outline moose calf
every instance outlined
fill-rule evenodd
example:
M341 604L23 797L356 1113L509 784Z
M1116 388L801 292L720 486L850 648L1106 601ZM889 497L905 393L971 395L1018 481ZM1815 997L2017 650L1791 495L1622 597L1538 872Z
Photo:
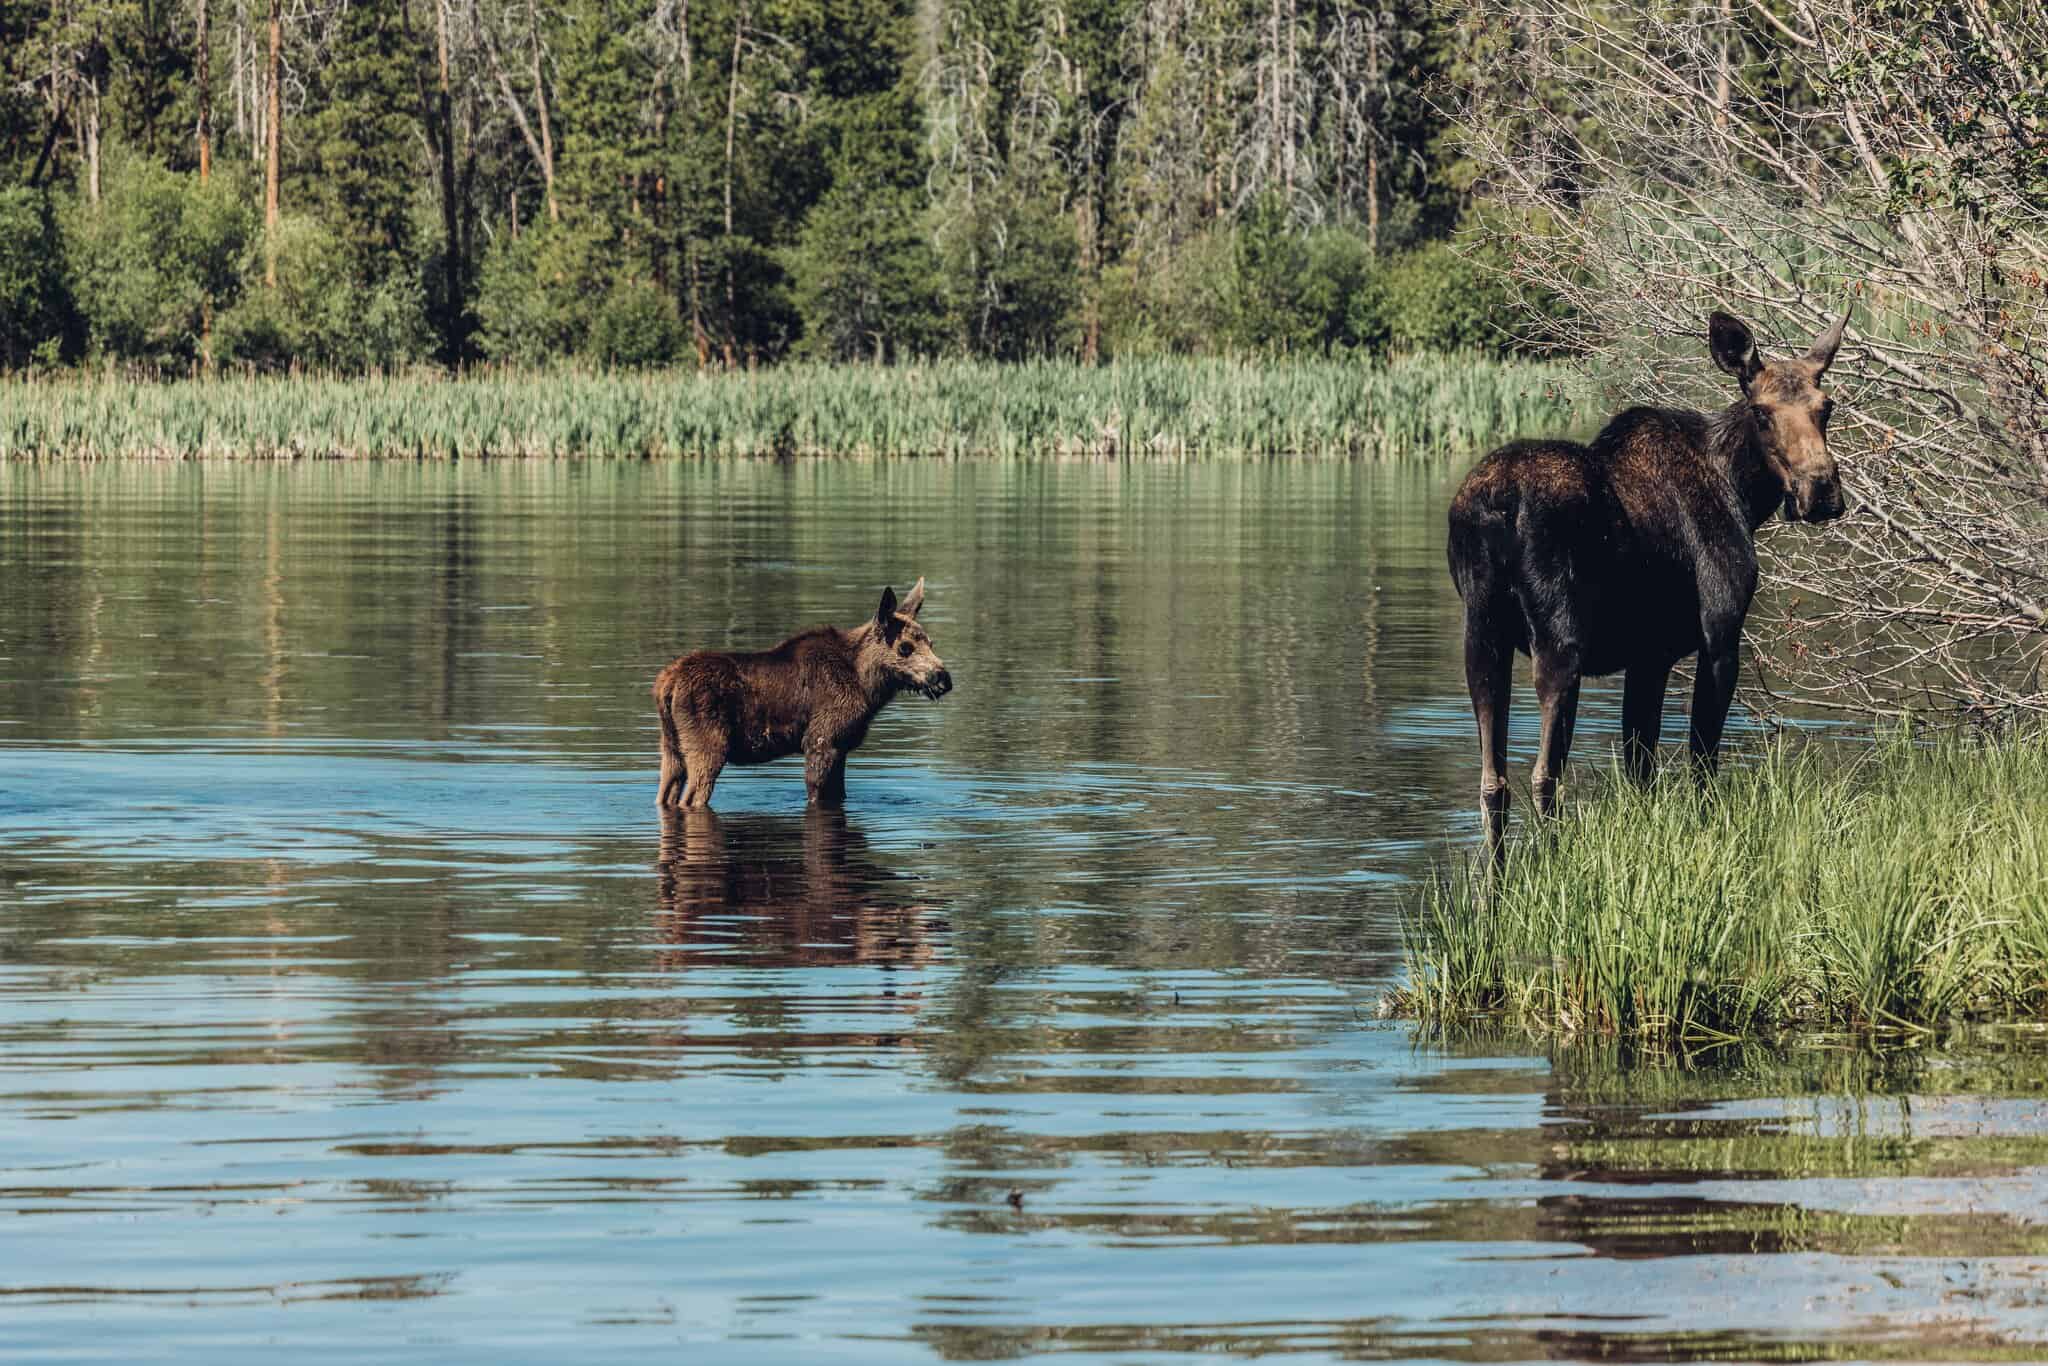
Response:
M1516 441L1489 454L1464 481L1450 506L1448 556L1466 614L1465 668L1482 751L1481 804L1487 841L1496 862L1502 855L1509 788L1505 775L1511 664L1516 651L1530 655L1542 726L1532 786L1540 813L1551 813L1571 742L1581 677L1624 672L1623 727L1627 767L1639 779L1652 772L1669 672L1685 656L1698 654L1690 724L1690 751L1702 771L1714 764L1736 682L1738 646L1759 573L1754 534L1780 508L1786 520L1819 523L1841 516L1846 505L1825 434L1832 404L1818 385L1844 337L1846 313L1801 358L1764 361L1746 324L1718 311L1708 321L1712 359L1739 384L1740 398L1718 414L1638 406L1613 417L1589 445L1552 439Z
M661 757L658 805L706 808L724 764L756 765L803 752L809 802L822 806L843 802L846 756L861 744L875 715L902 690L937 699L951 690L952 680L917 618L925 599L923 578L899 604L893 589L885 589L873 619L849 631L825 625L802 632L763 652L697 652L675 660L659 674L653 688L660 723Z

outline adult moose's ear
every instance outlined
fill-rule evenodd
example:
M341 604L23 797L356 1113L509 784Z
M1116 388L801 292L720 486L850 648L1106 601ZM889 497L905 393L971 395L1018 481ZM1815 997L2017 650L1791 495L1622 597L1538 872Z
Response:
M902 601L899 609L902 614L913 619L918 617L925 600L925 580L921 575L915 585Z
M1747 325L1730 314L1716 311L1709 318L1709 346L1714 360L1721 369L1736 378L1745 390L1763 368L1753 337Z
M902 629L901 622L897 619L898 601L892 587L885 587L875 618L875 623L881 632L885 640L893 641Z
M1842 340L1853 310L1853 302L1835 323L1814 342L1807 355L1808 360L1817 363L1820 373L1825 373L1831 364Z

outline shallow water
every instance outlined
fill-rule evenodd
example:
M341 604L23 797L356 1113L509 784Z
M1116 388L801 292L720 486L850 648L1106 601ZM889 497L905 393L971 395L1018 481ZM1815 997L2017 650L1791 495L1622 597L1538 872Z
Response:
M713 1361L985 1359L1055 1352L1136 1361L1215 1353L1469 1360L2031 1356L2048 1335L2047 1112L2035 1050L1882 1062L1823 1052L1633 1072L1596 1056L1427 1046L1373 1012L1399 968L1402 897L1473 825L1471 739L1438 526L1454 472L1341 464L1158 466L801 463L0 467L0 1134L0 1356L41 1359L548 1361L658 1347ZM852 761L844 815L807 814L797 765L726 771L712 816L658 816L649 680L682 647L760 645L811 621L853 622L922 573L932 584L925 619L959 686L945 701L900 700ZM1579 753L1596 762L1613 742L1612 690L1589 688Z

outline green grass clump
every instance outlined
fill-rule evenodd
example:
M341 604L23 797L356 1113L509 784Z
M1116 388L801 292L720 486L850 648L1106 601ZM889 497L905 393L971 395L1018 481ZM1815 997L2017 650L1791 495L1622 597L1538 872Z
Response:
M1473 450L1517 435L1578 429L1574 387L1555 365L1454 356L1421 356L1376 363L1325 360L1266 362L1165 358L1089 366L1056 361L1009 364L962 361L891 367L791 365L746 372L481 371L466 375L229 377L152 384L109 373L0 380L0 458L588 457L849 455L868 456L1159 458L1290 454L1401 457Z
M2048 1020L2048 737L1922 745L1899 735L1850 760L1829 747L1771 748L1757 762L1733 762L1704 790L1677 773L1644 790L1611 773L1567 803L1561 818L1518 839L1490 889L1480 867L1445 874L1426 890L1408 925L1409 984L1394 1005L1428 1025L1449 1031L1494 1021L1542 1035L1614 1037L1664 1047L1800 1031L1929 1032L1975 1021Z

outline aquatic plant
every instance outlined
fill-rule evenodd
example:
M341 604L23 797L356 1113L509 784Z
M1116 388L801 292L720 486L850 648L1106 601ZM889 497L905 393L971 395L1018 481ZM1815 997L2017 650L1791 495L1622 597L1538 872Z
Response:
M1299 454L1390 458L1468 451L1524 433L1572 430L1578 405L1575 385L1561 368L1533 362L1423 356L1373 364L1338 361L1136 360L1095 367L1052 361L1000 364L965 361L894 367L795 365L745 372L624 372L483 370L455 380L432 372L368 377L235 377L148 384L117 373L0 380L0 458L582 457L851 455L868 456L1155 458Z
M1950 740L1926 746L1901 733L1852 758L1832 746L1775 744L1733 763L1705 789L1678 772L1645 789L1610 771L1567 802L1563 815L1514 845L1491 888L1479 867L1450 869L1425 889L1407 924L1408 983L1393 1006L1440 1030L1493 1021L1551 1037L1616 1037L1664 1047L1801 1029L1925 1034L1967 1021L2048 1019L2048 830L2039 818L2039 793L2048 790L2048 736Z

